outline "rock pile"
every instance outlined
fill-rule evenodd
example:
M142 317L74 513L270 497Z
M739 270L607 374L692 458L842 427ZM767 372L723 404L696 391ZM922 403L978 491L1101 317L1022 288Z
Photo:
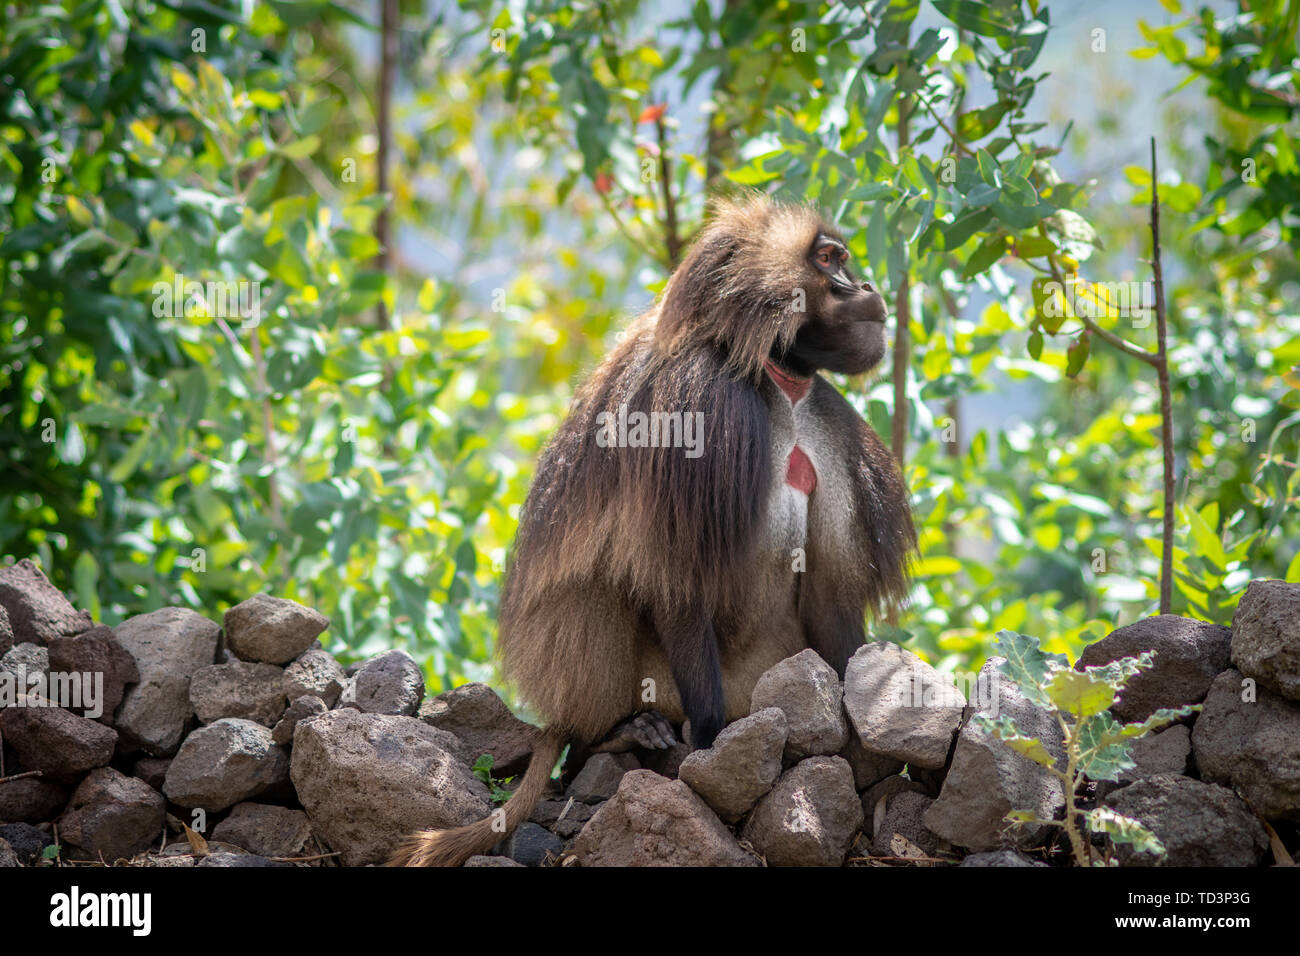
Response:
M104 628L73 608L29 560L0 569L0 865L35 865L57 838L64 858L190 866L363 865L382 862L401 836L418 828L459 826L491 814L501 784L527 767L537 730L516 718L490 687L471 683L426 701L422 671L407 654L394 650L346 668L319 645L329 621L293 601L259 594L228 610L221 626L190 610L168 607ZM1059 817L1065 800L1057 778L978 729L973 714L1006 714L1061 756L1059 728L988 661L969 704L947 677L896 644L871 643L857 651L843 680L810 649L777 664L755 686L749 716L730 724L707 750L595 755L547 792L528 821L475 865L838 865L854 862L1025 866L1050 857L1055 828L1006 824L1012 809ZM1154 648L1156 667L1134 679L1112 710L1122 721L1138 720L1158 708L1205 702L1200 716L1139 741L1125 777L1082 794L1146 822L1168 849L1165 865L1258 865L1269 856L1267 821L1289 837L1300 820L1300 585L1256 580L1244 595L1231 629L1166 615L1139 621L1088 647L1077 666L1092 666ZM492 789L472 768L484 753L492 756ZM1121 865L1151 865L1153 859L1118 846Z

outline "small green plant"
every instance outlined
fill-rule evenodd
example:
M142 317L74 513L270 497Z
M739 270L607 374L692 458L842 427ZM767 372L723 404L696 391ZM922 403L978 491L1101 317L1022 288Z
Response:
M494 805L501 805L512 795L512 791L505 789L502 785L511 782L515 777L499 778L492 777L492 770L494 763L494 756L489 753L484 753L478 757L472 768L474 774L489 787Z
M1064 655L1045 653L1033 637L1009 631L999 631L997 643L1007 659L1001 668L1028 700L1052 714L1062 731L1065 770L1041 739L1023 734L1010 716L974 716L977 725L1024 756L1041 765L1061 781L1065 799L1064 820L1040 820L1030 811L1015 810L1006 815L1009 822L1062 826L1069 838L1075 864L1088 867L1093 861L1088 834L1105 832L1115 842L1133 845L1138 851L1163 856L1164 848L1157 837L1138 821L1101 806L1087 811L1076 806L1076 795L1085 777L1095 781L1118 781L1120 772L1135 766L1129 752L1132 741L1200 709L1200 705L1160 709L1140 723L1122 724L1108 711L1130 678L1153 665L1155 651L1118 659L1104 666L1073 670Z

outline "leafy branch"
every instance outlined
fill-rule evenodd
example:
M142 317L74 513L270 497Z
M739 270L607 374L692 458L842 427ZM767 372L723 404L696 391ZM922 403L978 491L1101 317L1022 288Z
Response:
M1115 842L1133 845L1139 851L1160 855L1165 851L1158 838L1139 822L1101 806L1086 811L1077 805L1077 794L1085 779L1117 781L1122 772L1135 766L1129 750L1133 740L1200 710L1200 705L1159 709L1142 722L1121 725L1108 710L1131 678L1154 663L1155 651L1148 651L1137 657L1124 657L1100 667L1072 669L1063 655L1044 653L1035 638L1010 631L1000 631L997 643L1007 659L1001 668L1030 702L1051 714L1062 733L1065 768L1041 739L1023 733L1010 716L975 715L976 725L1048 771L1062 786L1065 803L1063 820L1042 820L1030 811L1014 810L1005 817L1010 823L1060 826L1066 831L1076 865L1089 866L1094 862L1088 833L1105 833Z

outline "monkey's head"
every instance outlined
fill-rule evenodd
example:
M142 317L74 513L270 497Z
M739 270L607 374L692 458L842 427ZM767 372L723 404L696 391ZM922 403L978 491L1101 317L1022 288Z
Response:
M739 376L757 378L767 358L801 376L821 369L858 375L879 364L886 351L884 324L888 313L883 299L870 283L854 278L845 241L813 211L805 207L780 204L761 196L745 201L719 204L668 285L659 312L655 338L669 351L700 345L721 350L728 368Z

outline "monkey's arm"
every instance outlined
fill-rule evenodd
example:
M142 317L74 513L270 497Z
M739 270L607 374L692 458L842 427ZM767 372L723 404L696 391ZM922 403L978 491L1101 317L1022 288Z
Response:
M719 649L710 613L700 604L695 603L682 606L659 608L654 611L654 624L657 636L665 650L671 672L682 702L684 712L691 725L691 745L696 748L709 748L725 723L725 705Z

